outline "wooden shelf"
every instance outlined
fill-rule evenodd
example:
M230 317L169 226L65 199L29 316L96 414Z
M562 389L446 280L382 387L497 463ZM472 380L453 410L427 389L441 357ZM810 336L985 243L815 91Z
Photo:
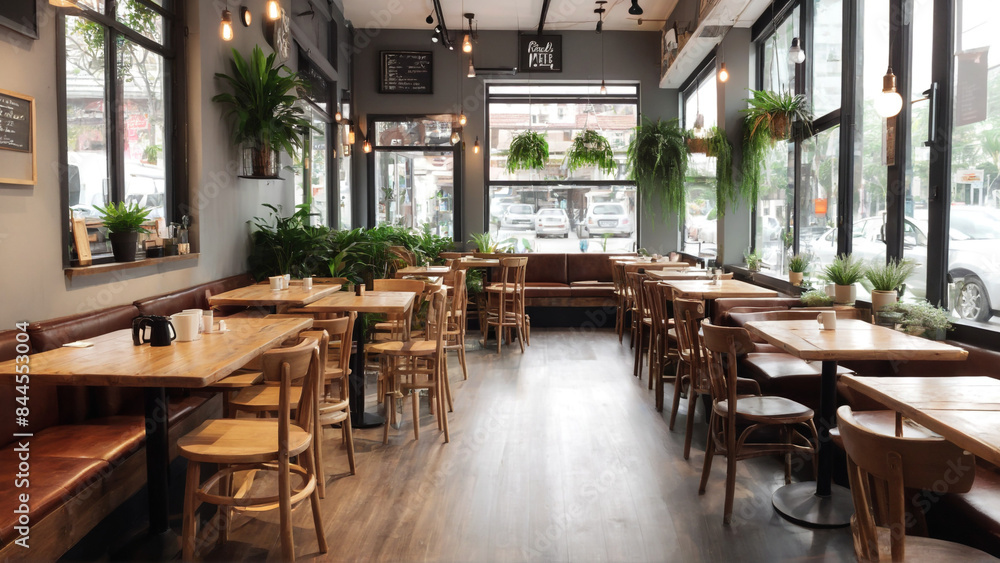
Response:
M65 276L70 279L81 276L87 276L119 271L146 267L169 263L193 260L197 260L200 255L199 253L191 253L185 255L169 256L157 258L148 258L131 262L114 262L110 263L79 267L71 267L63 269Z

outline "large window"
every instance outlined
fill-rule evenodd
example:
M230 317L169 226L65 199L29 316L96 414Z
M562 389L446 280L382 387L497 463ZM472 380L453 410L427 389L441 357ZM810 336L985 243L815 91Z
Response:
M638 118L638 88L634 85L612 85L603 96L596 85L527 85L504 84L490 86L488 92L488 146L487 218L490 232L498 239L511 242L520 249L547 252L589 251L594 252L634 251L637 233L635 185L625 179L625 154ZM506 170L507 154L512 138L526 130L544 134L549 146L549 159L543 169L510 173ZM570 169L567 155L576 137L589 129L608 139L616 162L612 170L601 170L593 165Z
M181 221L172 212L177 206L174 167L170 165L178 148L174 145L169 121L173 116L170 75L172 63L179 55L169 39L174 16L170 2L152 2L145 0L83 1L84 9L67 12L61 16L60 56L64 57L63 98L58 107L64 121L65 181L68 204L74 215L84 217L92 228L100 227L95 206L115 202L135 203L150 210L150 217ZM99 243L91 248L98 260L103 251ZM68 224L63 230L69 247ZM74 249L67 259L76 258Z
M716 158L707 153L694 151L689 154L687 174L685 180L686 198L683 238L683 251L690 254L714 259L717 254L717 208ZM717 85L714 59L708 62L691 85L682 90L683 127L696 139L703 139L711 135L711 129L718 126Z
M314 224L330 225L329 189L328 144L330 132L329 118L322 112L307 104L305 112L315 129L309 129L303 132L303 148L300 154L295 156L295 204L300 205L309 201L311 218Z

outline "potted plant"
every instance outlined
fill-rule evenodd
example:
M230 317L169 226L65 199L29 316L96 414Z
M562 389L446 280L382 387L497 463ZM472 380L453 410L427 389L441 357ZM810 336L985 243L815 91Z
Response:
M833 299L827 295L823 290L813 289L806 292L799 297L804 306L809 307L825 307L833 304Z
M856 291L855 284L864 278L865 267L862 261L850 255L838 255L824 270L825 278L835 285L835 303L840 304L853 305L856 299Z
M808 268L810 261L809 255L795 254L789 261L788 270L789 268L789 280L792 285L799 286L801 285L804 277L804 274Z
M507 153L506 170L512 174L520 170L542 170L549 160L549 146L544 133L540 134L529 130L516 135L512 140Z
M143 225L146 221L151 209L139 207L137 203L127 204L123 202L116 204L112 202L103 207L95 206L96 210L101 214L101 218L108 231L114 257L117 262L131 262L135 261L139 233L149 232Z
M248 176L274 178L278 172L278 150L291 154L302 147L302 130L313 127L301 108L295 105L297 100L296 90L305 86L297 74L284 67L275 68L275 54L265 57L259 46L255 46L248 62L233 48L232 75L216 73L216 77L225 81L233 91L221 93L213 97L213 101L229 106L227 116L231 117L233 124L233 138L235 143L243 147L244 155L244 174Z
M872 287L871 293L872 311L876 313L882 311L884 307L896 302L901 288L907 279L915 269L913 262L890 259L886 263L873 262L865 271L865 276Z
M576 136L566 156L568 163L568 169L572 171L585 166L595 166L602 171L612 175L617 169L618 165L614 158L614 153L608 140L602 135L596 131L588 129Z
M747 267L751 272L760 272L763 261L762 253L759 249L754 251L748 250L744 252L744 256Z
M742 169L743 179L741 188L748 196L748 201L757 201L761 176L761 171L767 151L778 141L790 137L792 121L797 121L807 126L812 122L813 116L807 105L807 99L802 94L780 93L751 90L751 98L747 99L749 107L744 110L744 135Z
M642 124L636 127L635 133L629 145L627 155L628 179L635 181L641 197L650 204L658 200L662 215L683 212L685 205L685 193L684 178L687 167L687 148L685 136L676 119L654 122L644 117Z
M900 317L900 329L910 334L927 338L933 340L944 340L946 331L951 329L952 325L949 320L947 310L936 307L925 300L915 302L909 303L896 302L887 306L886 311L890 313L898 313Z

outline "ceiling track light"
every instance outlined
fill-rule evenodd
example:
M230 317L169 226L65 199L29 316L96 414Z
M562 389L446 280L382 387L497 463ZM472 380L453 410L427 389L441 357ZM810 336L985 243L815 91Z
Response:
M638 0L631 0L631 5L628 10L628 14L637 16L643 14L643 9L639 5Z
M428 15L425 20L428 25L433 24L434 22L433 13L432 13Z
M805 59L805 52L801 47L799 37L793 37L788 53L788 62L794 64L801 64Z

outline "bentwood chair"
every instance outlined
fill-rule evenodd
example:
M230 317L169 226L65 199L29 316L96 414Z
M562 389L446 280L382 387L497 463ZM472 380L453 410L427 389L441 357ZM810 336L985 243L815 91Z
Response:
M791 483L791 453L806 453L813 457L814 469L818 436L813 421L814 411L796 402L782 397L753 395L737 395L737 355L754 349L748 333L744 328L714 326L705 319L702 323L704 347L707 352L707 360L713 404L709 426L709 439L707 445L699 494L704 493L711 470L712 459L717 453L727 457L726 490L723 522L726 526L731 522L736 480L736 461L748 458L781 454L785 456L785 484ZM782 442L747 441L757 431L769 427L780 430Z
M846 405L837 410L837 424L847 456L848 474L855 510L851 525L856 556L862 563L884 561L998 561L990 555L965 545L934 539L906 535L906 521L910 516L906 509L907 489L936 490L947 475L947 493L964 493L970 490L975 477L975 456L938 436L902 437L875 432L855 417L850 407ZM969 471L954 471L965 466ZM874 507L876 498L881 506Z
M528 259L527 257L500 258L500 280L486 287L487 303L483 344L488 338L490 327L495 327L497 342L497 353L501 353L501 346L504 336L510 342L512 330L516 331L521 350L523 353L527 335L527 321L524 308L525 271Z
M307 499L311 502L314 525L320 552L327 553L328 547L323 526L316 472L317 461L313 446L317 399L321 376L319 342L313 338L303 338L297 346L266 351L262 356L264 378L279 382L279 405L277 419L223 419L206 421L177 441L180 454L188 460L184 502L182 547L184 560L193 560L197 543L198 507L206 502L220 507L219 542L228 538L229 510L247 511L279 510L279 531L283 560L295 560L291 507ZM237 473L247 471L277 473L277 493L263 496L250 496L242 492L232 495L229 480ZM203 483L200 477L201 463L217 464L220 469ZM301 399L293 417L292 389L296 383L301 387ZM297 455L302 464L290 462Z
M704 352L698 330L701 322L705 315L704 301L684 299L675 297L673 301L678 353L678 366L675 381L669 429L673 430L679 405L682 387L686 384L688 391L688 405L685 435L684 458L689 460L697 398L712 392Z
M452 289L452 295L449 301L447 316L447 327L445 331L445 351L456 351L463 373L463 379L468 380L468 373L466 361L465 343L467 322L466 317L467 305L466 272L462 270L454 270L446 276L446 282Z

